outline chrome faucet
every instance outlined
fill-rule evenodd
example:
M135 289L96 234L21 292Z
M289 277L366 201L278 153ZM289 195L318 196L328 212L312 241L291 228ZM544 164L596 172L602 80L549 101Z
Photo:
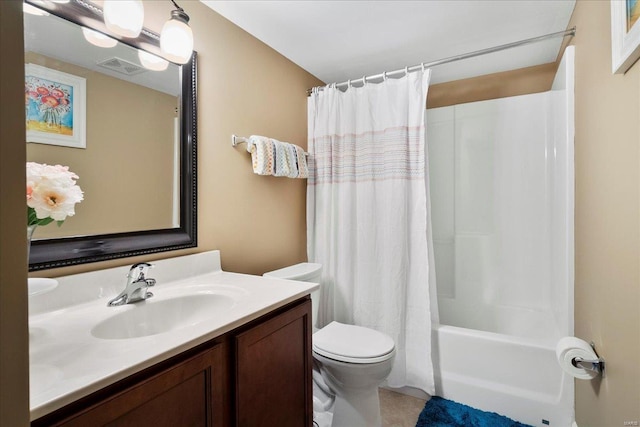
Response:
M153 286L156 284L156 280L152 278L146 278L146 274L148 273L148 269L153 267L153 265L145 262L134 264L130 269L127 278L126 288L117 296L108 302L108 306L118 306L126 304L133 303L144 300L153 296L152 292L148 292L148 288Z

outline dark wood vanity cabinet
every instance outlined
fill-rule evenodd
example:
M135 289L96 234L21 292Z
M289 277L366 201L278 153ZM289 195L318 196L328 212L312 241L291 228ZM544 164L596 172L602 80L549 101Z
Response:
M290 427L311 426L313 417L312 404L312 387L311 374L312 370L310 300L234 336L236 352L235 403L236 426L259 427Z
M193 427L197 426L220 427L234 426L243 427L277 426L282 427L311 427L313 414L312 408L311 303L306 297L276 310L213 340L142 371L38 419L31 423L32 427L48 426L83 427L94 426L143 427Z

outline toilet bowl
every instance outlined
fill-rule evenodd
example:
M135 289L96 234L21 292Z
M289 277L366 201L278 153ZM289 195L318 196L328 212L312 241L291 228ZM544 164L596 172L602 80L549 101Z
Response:
M330 420L330 427L380 427L381 423L378 388L390 373L395 355L395 345L393 339L385 334L368 328L336 322L332 322L320 329L315 328L316 324L319 295L322 289L322 282L319 290L311 293L312 305L312 323L314 327L312 342L312 352L314 360L314 382L314 418ZM303 263L266 273L263 276L320 283L322 265L314 263ZM332 413L327 418L325 412Z
M336 322L332 322L312 335L313 356L320 368L320 372L324 381L335 394L332 427L340 427L381 426L379 403L378 388L390 373L395 355L395 346L393 340L388 336L372 329Z

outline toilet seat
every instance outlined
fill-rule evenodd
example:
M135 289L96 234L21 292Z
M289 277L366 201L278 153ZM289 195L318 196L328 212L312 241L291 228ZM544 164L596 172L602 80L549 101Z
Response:
M393 357L395 348L393 339L386 334L364 327L339 323L334 321L312 335L313 351L320 355L337 361L358 364L367 364L385 361Z

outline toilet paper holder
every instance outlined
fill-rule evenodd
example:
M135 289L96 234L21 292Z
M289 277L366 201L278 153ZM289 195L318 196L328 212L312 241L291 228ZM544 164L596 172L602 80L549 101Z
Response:
M598 354L595 348L595 344L592 340L589 344L596 355L599 358L595 360L585 360L580 357L574 357L571 361L574 367L581 368L587 370L594 371L600 374L604 377L605 367L605 360L600 356Z

